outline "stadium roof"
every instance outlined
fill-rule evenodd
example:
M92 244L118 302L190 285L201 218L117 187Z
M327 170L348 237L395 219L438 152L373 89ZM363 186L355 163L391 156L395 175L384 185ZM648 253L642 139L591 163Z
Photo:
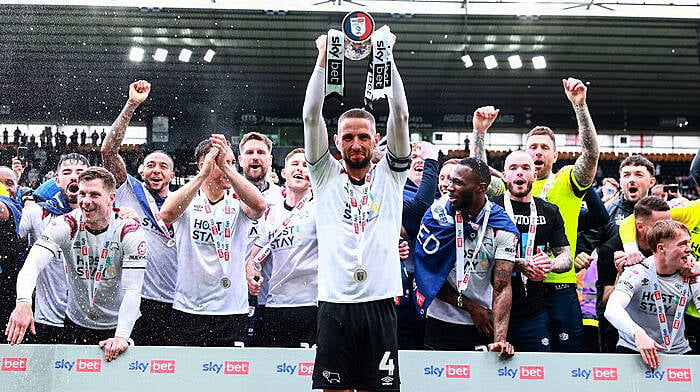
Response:
M412 116L431 126L455 126L449 121L482 105L493 104L512 117L514 128L539 123L573 127L572 113L563 93L560 79L572 75L589 82L589 105L599 128L615 130L700 130L700 4L696 1L469 1L466 19L463 1L332 1L181 1L172 9L172 1L78 1L6 2L0 9L0 121L111 121L123 104L128 84L135 79L147 79L154 85L145 113L179 118L239 124L243 116L299 117L306 84L317 54L313 42L317 35L338 26L347 10L370 10L378 26L388 24L399 39L393 55L405 81ZM366 62L348 62L345 107L361 105ZM129 61L131 47L144 49L143 62ZM519 54L524 66L511 70L506 57ZM482 59L495 54L499 67L488 71ZM534 69L531 60L535 56L545 56L546 69ZM193 51L189 63L176 59L183 48ZM162 63L152 58L158 48L169 51ZM468 53L475 65L466 69L460 57ZM216 52L211 62L202 59L208 49ZM328 112L329 116L343 110L336 104Z

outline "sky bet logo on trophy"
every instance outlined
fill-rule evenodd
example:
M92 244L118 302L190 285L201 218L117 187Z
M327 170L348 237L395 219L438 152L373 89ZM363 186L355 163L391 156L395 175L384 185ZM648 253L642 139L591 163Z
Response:
M346 15L342 24L342 32L334 29L329 30L326 37L325 86L325 97L343 97L345 92L344 87L345 80L344 73L345 58L352 60L360 60L369 57L365 87L364 105L371 109L373 101L384 97L391 98L392 94L391 83L392 61L393 63L392 47L395 40L388 27L384 26L376 30L373 18L367 13L360 11L355 11Z

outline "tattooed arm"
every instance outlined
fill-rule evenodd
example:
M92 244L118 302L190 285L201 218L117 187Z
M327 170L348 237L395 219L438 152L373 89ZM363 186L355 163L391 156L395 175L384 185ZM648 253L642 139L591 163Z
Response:
M496 259L495 263L495 267L493 275L493 297L492 301L494 326L494 342L505 342L507 339L507 335L511 308L512 300L511 276L514 264L513 262L500 259Z
M562 273L566 272L570 270L572 265L572 258L571 251L569 246L563 246L561 247L556 247L552 248L555 257L552 261L551 268L551 272L558 273Z
M127 102L120 114L113 124L103 141L101 148L103 167L112 172L115 177L117 187L124 183L127 177L127 171L123 159L119 154L119 150L125 135L126 130L134 113L138 106L146 100L150 91L150 83L140 80L129 85L129 97Z
M487 156L485 148L485 136L487 131L496 119L500 109L496 109L492 106L484 106L475 110L472 121L473 125L473 134L472 138L470 156L480 159L485 162L487 162Z
M587 89L584 83L578 79L570 78L562 81L565 93L572 104L577 118L579 137L582 148L582 153L576 161L574 166L573 173L577 183L583 187L587 187L593 182L597 168L599 153L599 149L596 130L586 104L586 97Z

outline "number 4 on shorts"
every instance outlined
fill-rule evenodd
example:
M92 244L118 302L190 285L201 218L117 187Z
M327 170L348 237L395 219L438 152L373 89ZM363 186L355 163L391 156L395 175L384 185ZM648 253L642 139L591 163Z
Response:
M393 359L390 358L391 353L390 351L386 351L383 356L380 362L379 366L379 370L382 371L388 371L388 376L393 376L395 368Z

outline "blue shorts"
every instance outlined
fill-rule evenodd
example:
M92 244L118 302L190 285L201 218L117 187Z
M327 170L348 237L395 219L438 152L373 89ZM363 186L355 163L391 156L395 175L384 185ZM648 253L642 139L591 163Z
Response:
M512 344L517 352L551 352L551 342L549 330L549 321L547 312L542 312L530 318L515 320L511 319L509 324L507 341Z
M581 308L578 299L575 283L545 283L545 302L549 320L549 328L551 339L551 352L582 352L583 346L583 338L584 332Z

